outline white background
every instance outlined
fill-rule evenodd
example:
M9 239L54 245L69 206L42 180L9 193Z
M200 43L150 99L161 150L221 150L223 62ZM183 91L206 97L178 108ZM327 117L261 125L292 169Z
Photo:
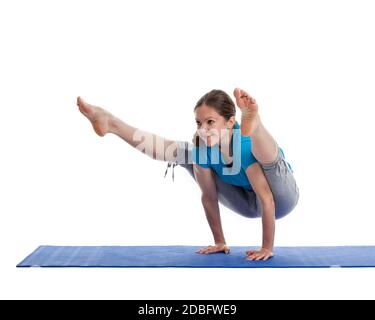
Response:
M222 89L231 94L237 86L249 91L257 99L264 123L283 149L294 170L301 194L299 205L291 214L277 223L276 245L375 245L375 214L373 205L374 159L374 87L375 81L374 10L372 1L139 1L35 1L0 1L0 92L1 124L0 192L1 298L235 299L289 298L374 298L374 269L279 270L221 269L16 269L15 265L39 245L210 245L212 238L200 202L199 187L182 167L175 168L175 182L163 178L166 163L152 160L113 135L102 138L94 134L90 124L77 110L76 98L79 94L89 102L102 106L132 125L172 139L190 140L195 129L193 106L202 95L213 88ZM228 245L261 245L261 221L246 219L221 206L223 225Z

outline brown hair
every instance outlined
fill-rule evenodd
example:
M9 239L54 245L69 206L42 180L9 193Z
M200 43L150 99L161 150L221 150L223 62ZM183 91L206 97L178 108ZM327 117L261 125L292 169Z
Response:
M196 104L194 111L199 107L204 104L215 109L216 112L222 116L228 121L230 117L235 116L236 110L235 105L233 101L229 95L225 92L217 89L213 89L201 97Z
M194 108L194 111L202 105L206 105L213 108L217 113L223 117L228 121L232 116L235 116L236 112L235 104L231 98L227 93L222 90L217 89L213 89L201 97L196 104ZM197 134L195 138L195 143L196 147L199 147L199 142L200 138ZM230 156L234 155L233 154L232 145L230 145Z

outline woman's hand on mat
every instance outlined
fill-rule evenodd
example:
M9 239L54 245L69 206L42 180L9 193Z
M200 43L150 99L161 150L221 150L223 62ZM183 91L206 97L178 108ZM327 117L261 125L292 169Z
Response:
M214 244L216 245L212 246L211 245L205 248L199 249L201 250L196 251L196 253L203 254L207 254L223 252L226 254L229 254L230 252L230 248L225 244Z
M260 250L250 250L246 251L247 256L246 260L267 260L272 257L273 257L274 253L270 250L265 248L261 248Z

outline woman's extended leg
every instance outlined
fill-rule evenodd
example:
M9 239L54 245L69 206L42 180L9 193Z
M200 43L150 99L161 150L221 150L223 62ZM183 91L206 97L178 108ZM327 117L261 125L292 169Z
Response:
M95 131L99 136L103 136L108 133L116 134L130 145L154 159L165 161L175 161L177 154L177 145L176 141L166 139L157 135L132 127L102 108L86 103L82 98L78 97L77 100L77 104L81 113L87 117L92 124Z
M234 91L234 95L236 99L236 102L242 113L241 118L241 131L242 135L250 136L252 143L252 152L255 157L260 163L265 164L273 163L276 159L278 155L278 146L275 140L262 123L258 113L258 106L254 98L251 97L248 93L243 90L236 88Z
M278 219L283 217L293 210L297 203L299 198L299 189L291 170L285 160L284 154L273 137L266 129L260 119L258 112L258 106L255 100L246 92L240 89L236 88L234 94L237 104L241 110L241 133L251 137L252 145L252 152L262 168L269 185L273 194L276 207L276 218Z

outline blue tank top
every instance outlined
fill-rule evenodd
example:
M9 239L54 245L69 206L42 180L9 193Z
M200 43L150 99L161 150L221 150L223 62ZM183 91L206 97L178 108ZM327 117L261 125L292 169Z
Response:
M232 163L230 164L225 162L223 158L218 143L211 147L204 145L197 148L194 144L192 151L192 162L204 168L210 168L216 173L221 180L227 183L245 188L249 190L253 190L245 171L251 165L258 162L251 151L252 147L251 137L242 135L241 133L240 126L236 120L231 140L232 140L233 152ZM284 154L280 147L282 153Z

